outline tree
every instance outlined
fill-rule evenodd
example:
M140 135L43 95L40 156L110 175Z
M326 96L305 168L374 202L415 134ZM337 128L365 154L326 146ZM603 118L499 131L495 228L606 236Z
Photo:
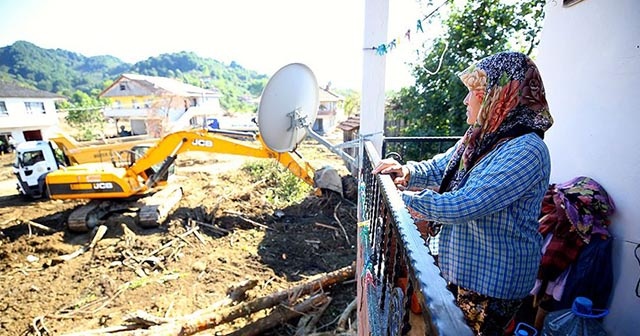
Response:
M519 0L506 3L493 0L470 0L460 7L450 4L450 14L443 22L445 29L444 34L434 40L430 49L422 52L423 60L413 68L413 75L416 79L415 85L402 89L389 98L386 109L387 121L391 128L390 132L406 136L430 136L461 135L467 128L463 102L467 90L457 77L457 73L484 57L500 51L515 50L530 54L534 51L539 41L538 37L541 30L545 0Z
M350 90L338 90L338 93L344 97L344 103L343 108L347 117L360 112L360 93L354 90L348 89Z
M93 97L97 97L97 90L93 91L91 96L77 89L71 96L68 102L62 102L57 106L60 111L67 111L66 120L70 125L81 131L77 136L82 140L91 140L100 135L98 131L104 131L104 117L102 113L101 108L105 103Z

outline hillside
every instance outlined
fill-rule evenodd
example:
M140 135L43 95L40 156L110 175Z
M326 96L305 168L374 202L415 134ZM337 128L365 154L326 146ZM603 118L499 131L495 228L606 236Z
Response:
M132 64L127 63L113 56L107 55L88 57L74 52L61 49L44 49L26 41L18 41L11 45L0 48L0 79L11 80L46 91L63 95L69 98L72 103L81 103L72 100L82 96L73 94L80 91L95 99L100 91L123 73L129 72L146 75L170 77L191 84L206 88L216 87L223 95L221 102L222 107L231 111L252 111L256 107L248 101L260 95L268 79L266 75L249 70L234 62L228 65L214 59L201 57L192 52L183 52L168 54L163 54Z

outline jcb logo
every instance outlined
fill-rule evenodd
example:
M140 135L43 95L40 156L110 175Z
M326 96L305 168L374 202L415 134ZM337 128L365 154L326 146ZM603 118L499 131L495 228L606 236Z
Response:
M206 147L213 147L213 142L210 140L198 139L194 139L192 143L193 146Z
M99 190L108 189L113 189L113 184L109 182L103 182L99 183L93 183L93 189Z

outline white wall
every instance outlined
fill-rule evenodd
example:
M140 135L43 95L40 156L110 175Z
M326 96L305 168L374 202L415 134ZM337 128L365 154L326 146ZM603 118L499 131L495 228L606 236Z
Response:
M8 116L0 116L0 128L4 129L19 128L33 129L41 127L47 127L58 123L55 106L53 99L37 98L0 98L0 100L5 102L6 107L9 114ZM46 113L33 112L33 114L27 114L25 102L43 102Z
M43 137L47 138L53 133L55 128L58 123L58 118L54 102L54 99L46 98L0 98L0 101L4 101L8 111L9 115L0 116L0 132L9 132L18 144L25 141L23 131L40 130ZM40 102L44 103L45 113L34 112L31 114L27 114L25 102Z
M547 1L542 39L536 61L543 77L551 112L555 121L546 138L552 157L552 183L565 181L578 175L590 176L603 185L617 205L617 212L613 217L610 229L614 236L614 286L609 315L605 320L605 327L611 335L638 335L640 328L640 298L635 295L636 285L640 279L640 267L634 256L634 250L640 243L640 137L638 130L640 113L640 0L585 0L571 7L564 8L561 0L551 1Z

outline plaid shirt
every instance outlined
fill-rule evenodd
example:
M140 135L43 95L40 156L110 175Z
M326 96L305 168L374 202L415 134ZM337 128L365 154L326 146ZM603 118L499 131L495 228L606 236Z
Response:
M439 247L439 265L445 279L459 286L491 297L503 299L518 299L526 297L534 285L541 257L542 238L538 231L538 221L543 197L549 185L550 171L550 159L547 147L537 135L531 133L511 140L500 145L479 161L468 173L467 179L456 190L440 194L428 189L417 192L402 191L402 197L406 205L431 220L442 224ZM410 173L409 188L414 187L422 188L438 184L442 178L446 166L453 153L453 148L427 161L407 163Z

